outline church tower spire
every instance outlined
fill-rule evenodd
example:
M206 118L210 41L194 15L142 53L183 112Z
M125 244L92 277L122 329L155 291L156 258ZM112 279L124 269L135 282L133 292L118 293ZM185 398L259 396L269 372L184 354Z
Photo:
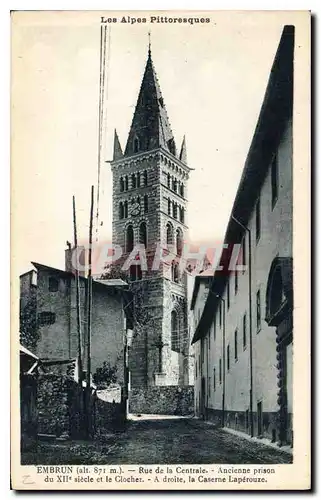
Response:
M160 147L176 156L176 147L174 137L172 132L157 76L152 59L150 40L149 39L148 56L145 69L133 118L125 150L125 156L129 156L136 153L144 152L155 149Z
M125 149L121 148L117 133L114 138L114 157L111 163L113 178L113 244L122 249L122 256L116 264L121 266L126 262L126 271L133 293L137 292L136 311L140 324L133 325L135 332L129 358L131 387L138 390L137 394L146 394L146 404L154 398L152 386L169 386L167 393L169 409L177 385L189 384L192 368L190 364L187 307L187 281L183 267L178 264L184 253L184 243L188 240L187 189L190 169L186 162L186 143L184 137L180 150L176 150L176 146L156 72L153 64L151 47L149 39L147 60ZM133 390L130 396L132 406L140 410L141 401L136 402ZM166 258L159 258L160 248L166 249ZM142 245L146 255L145 264L142 255ZM139 260L134 254L139 249Z

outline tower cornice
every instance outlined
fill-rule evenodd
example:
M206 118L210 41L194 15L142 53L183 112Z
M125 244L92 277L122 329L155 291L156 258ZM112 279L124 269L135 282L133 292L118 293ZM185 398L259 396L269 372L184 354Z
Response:
M170 162L175 163L180 167L184 169L188 173L194 170L183 162L178 158L160 146L156 148L148 151L140 152L130 156L125 156L116 160L108 160L104 163L109 163L111 166L113 168L117 166L121 168L124 167L133 162L138 162L142 159L147 158L154 158L159 156L161 160L161 155L165 156Z

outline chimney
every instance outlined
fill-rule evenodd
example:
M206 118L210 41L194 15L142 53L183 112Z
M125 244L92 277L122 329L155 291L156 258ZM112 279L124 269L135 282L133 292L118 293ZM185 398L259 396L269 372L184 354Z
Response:
M75 274L75 268L74 266L78 261L79 265L79 276L86 277L86 250L84 246L78 246L78 259L74 252L76 251L75 247L71 248L71 243L68 241L66 241L67 247L65 250L65 271Z

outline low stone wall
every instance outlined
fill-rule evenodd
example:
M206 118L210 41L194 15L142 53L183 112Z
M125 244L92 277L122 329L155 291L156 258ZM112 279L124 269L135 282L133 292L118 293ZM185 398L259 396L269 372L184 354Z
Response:
M124 430L126 422L126 406L125 402L117 403L110 403L102 400L96 397L94 404L94 413L93 411L94 419L95 437L103 437L107 433L120 431Z
M194 414L194 386L185 386L181 387L175 386L154 386L152 387L148 387L132 388L129 394L129 412L135 414L152 414L175 415L180 415L185 416Z
M69 377L58 374L49 373L51 374L42 374L38 376L37 398L38 420L38 434L52 434L58 437L61 436L76 437L81 436L83 429L83 423L81 420L83 400L83 393L79 385Z

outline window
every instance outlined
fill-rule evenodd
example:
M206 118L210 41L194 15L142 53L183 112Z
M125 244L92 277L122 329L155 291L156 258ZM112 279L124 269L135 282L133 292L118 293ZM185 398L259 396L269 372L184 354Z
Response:
M141 280L142 278L142 274L141 265L139 264L134 264L130 266L130 280L133 281Z
M148 181L148 177L147 170L145 170L143 174L143 182L144 186L147 186Z
M171 178L170 174L167 174L167 187L170 188L171 186Z
M135 189L136 187L136 175L134 174L131 175L131 180L132 188Z
M173 244L173 228L171 224L169 222L166 227L166 241L168 245L171 244Z
M235 269L235 295L237 294L238 290L238 273Z
M247 346L247 319L246 312L243 317L243 350L245 350Z
M171 201L172 200L168 199L168 215L171 215Z
M183 224L185 221L185 209L182 207L180 207L180 220Z
M134 246L134 235L133 228L130 224L127 228L126 235L126 250L127 252L131 252L133 250Z
M127 218L128 216L128 201L125 201L124 204L124 218Z
M238 333L237 328L234 333L234 353L235 361L239 360L238 359Z
M38 325L41 326L54 324L56 320L56 314L52 312L45 312L45 311L38 314Z
M183 245L183 234L181 229L179 227L176 232L176 252L178 256L180 256L182 255Z
M148 195L144 195L144 213L148 213L149 205Z
M124 217L124 206L123 202L120 202L119 205L119 219L123 219Z
M129 181L128 180L128 176L126 176L125 179L125 191L128 191Z
M228 277L227 282L227 307L229 310L230 304L230 281Z
M231 370L230 369L230 345L228 345L227 348L227 371Z
M120 192L123 192L124 190L124 182L123 178L120 178Z
M256 207L255 217L256 221L256 241L258 241L260 237L261 231L261 217L260 202L260 198L257 200Z
M220 357L219 364L219 382L221 385L222 381L222 360Z
M215 392L216 389L216 370L214 367L213 374L213 388Z
M57 292L58 290L58 285L59 283L57 279L53 277L50 277L49 280L49 291L52 292Z
M271 170L271 184L272 204L272 210L276 202L278 195L278 160L277 153L275 153L272 161Z
M256 300L257 320L257 332L259 332L261 328L261 305L260 290L257 291Z
M171 266L172 274L172 281L176 282L177 284L179 281L179 268L178 263L174 262L173 261ZM200 310L199 312L199 320L200 318Z
M145 221L140 224L139 231L139 242L144 245L145 249L147 246L147 229Z
M140 188L141 182L141 175L139 171L137 174L137 187Z
M173 216L176 220L177 219L177 215L178 207L176 203L173 203Z
M182 182L180 185L180 194L183 198L184 196L184 185Z

